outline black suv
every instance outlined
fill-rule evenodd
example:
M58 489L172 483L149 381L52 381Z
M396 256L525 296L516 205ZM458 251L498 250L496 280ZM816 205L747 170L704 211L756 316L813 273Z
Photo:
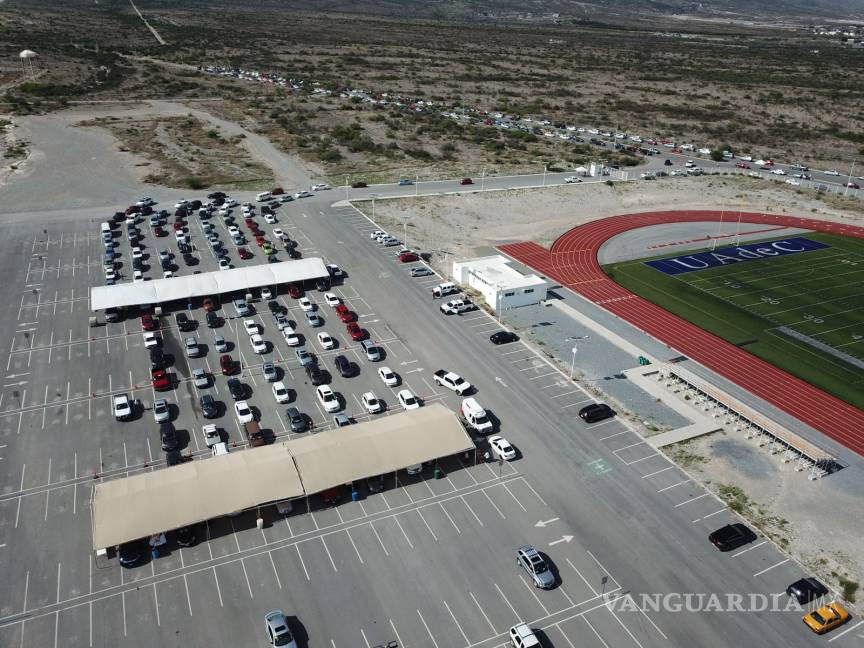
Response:
M242 382L236 378L230 378L227 382L230 394L235 401L244 399L245 394L245 388Z
M330 289L330 283L329 279L323 278L319 278L316 282L316 287L319 292L325 292Z
M169 451L178 450L179 446L179 442L177 436L176 431L170 422L164 422L160 424L160 434L162 450Z
M200 397L200 404L203 416L208 419L217 417L219 413L218 407L216 402L212 395L206 394Z
M326 383L326 378L324 374L318 366L314 363L305 365L305 370L308 378L313 386L318 386Z
M209 310L206 314L206 323L209 328L215 328L219 327L220 323L220 318L217 313Z
M615 413L608 405L600 403L594 403L579 410L579 416L588 423L594 423L612 417Z
M188 253L184 253L183 255L183 259L187 266L188 265L193 265L197 264L197 260L192 254Z
M159 347L154 347L149 350L150 355L151 369L161 369L165 368L165 357L163 352Z
M178 312L175 316L175 320L180 331L190 331L194 329L194 320L191 320L186 314L182 312Z

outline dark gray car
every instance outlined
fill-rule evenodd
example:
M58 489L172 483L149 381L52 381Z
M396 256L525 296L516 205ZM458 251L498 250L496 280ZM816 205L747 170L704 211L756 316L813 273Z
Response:
M302 432L308 430L308 422L305 415L299 411L296 407L289 407L286 412L290 427L292 432Z

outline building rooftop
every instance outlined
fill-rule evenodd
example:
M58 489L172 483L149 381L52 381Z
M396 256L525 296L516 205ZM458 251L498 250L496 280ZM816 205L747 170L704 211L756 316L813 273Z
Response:
M489 283L501 289L512 288L529 287L548 283L536 274L523 274L512 267L510 260L500 254L491 256L474 258L455 262L457 264L468 268L474 272L480 274Z

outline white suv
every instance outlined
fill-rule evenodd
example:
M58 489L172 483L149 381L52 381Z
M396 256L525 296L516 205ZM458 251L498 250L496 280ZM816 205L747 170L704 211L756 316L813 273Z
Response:
M321 385L317 387L316 391L319 401L326 412L331 413L339 411L342 408L336 395L328 385Z
M510 628L509 633L511 644L514 648L530 648L541 645L535 634L528 625L524 623L520 623Z

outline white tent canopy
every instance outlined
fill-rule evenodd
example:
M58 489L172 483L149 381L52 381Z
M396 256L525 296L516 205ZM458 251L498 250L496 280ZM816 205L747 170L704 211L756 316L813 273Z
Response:
M438 402L422 408L267 446L199 459L176 466L98 483L95 487L92 510L93 549L106 548L278 500L298 498L368 477L395 471L416 464L475 449L474 443L455 414Z
M183 275L167 279L124 283L107 286L96 286L91 288L91 310L99 311L111 308L164 303L178 300L243 291L260 287L299 282L328 276L328 271L321 258L313 257L304 259L265 264L203 273L195 275Z

